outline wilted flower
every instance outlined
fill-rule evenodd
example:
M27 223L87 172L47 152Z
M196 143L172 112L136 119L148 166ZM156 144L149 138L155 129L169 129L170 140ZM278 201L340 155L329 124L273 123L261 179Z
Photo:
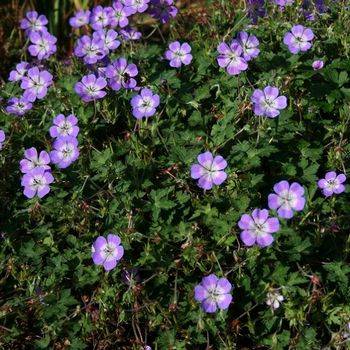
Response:
M29 69L26 76L22 78L21 88L25 90L23 96L28 102L33 102L37 99L42 99L46 96L48 87L52 84L52 76L47 70L40 71L38 67L34 67Z
M280 227L278 219L273 217L269 217L269 212L265 209L255 209L251 215L245 214L243 215L237 225L243 230L240 235L240 239L241 238L245 245L250 246L256 244L261 247L266 247L272 244L274 239L272 234L278 231Z
M89 102L98 99L102 98L107 94L103 89L107 86L107 82L105 78L101 77L96 78L96 76L92 74L83 77L81 81L76 83L74 88L77 94L79 94L84 102Z
M90 17L91 13L89 10L78 10L74 15L74 16L69 19L69 24L74 28L78 28L85 25L89 24Z
M96 6L92 11L90 17L90 24L93 29L96 30L102 29L106 27L110 24L110 20L109 16L110 12L110 8L104 8L101 6Z
M284 44L288 46L288 48L291 53L296 54L300 52L300 51L304 52L310 49L312 45L311 41L313 40L314 36L312 30L301 25L296 25L292 27L291 31L286 33L283 40Z
M1 128L0 130L0 151L3 147L3 142L4 142L6 138L5 133Z
M211 189L214 185L220 185L226 180L227 176L226 172L224 170L227 166L227 162L222 156L218 155L214 158L211 152L208 151L198 155L197 159L199 164L193 164L191 167L191 177L194 179L198 179L198 186L203 189L207 190Z
M159 95L155 94L148 88L144 88L140 91L139 95L135 95L131 100L132 112L133 116L137 119L142 119L143 117L147 118L154 115L156 113L156 109L159 105L160 101Z
M51 137L55 138L63 136L68 136L77 137L77 136L79 132L79 128L77 125L78 119L72 114L66 117L62 114L58 114L53 120L53 126L50 127L50 133Z
M287 98L284 96L279 96L279 89L276 87L268 86L263 89L265 90L256 89L253 93L251 100L253 104L253 110L255 115L260 116L265 116L271 118L275 118L280 114L280 110L287 108Z
M305 204L304 189L299 183L293 182L290 186L288 182L283 180L274 185L274 189L275 193L268 195L268 204L270 209L277 210L278 215L282 218L288 219L293 217L295 211L303 211Z
M117 39L118 35L118 34L115 30L111 29L107 30L103 29L96 31L93 34L93 38L97 40L102 42L104 47L104 51L108 53L113 51L119 47L121 42Z
M327 197L328 197L334 194L339 194L345 191L345 187L343 184L346 180L346 176L342 173L338 175L334 171L330 171L325 174L325 178L318 181L318 186L322 191L323 194Z
M43 15L38 15L37 11L30 11L26 13L26 17L20 21L20 28L25 30L27 35L28 35L32 32L38 32L42 31L46 29L46 27L45 27L48 22L47 18Z
M169 20L177 15L178 11L178 10L174 4L173 5L173 0L151 0L152 7L151 5L150 10L150 15L160 20L162 24L169 22Z
M247 10L247 14L248 16L251 20L253 24L256 24L259 17L264 17L266 13L265 4L265 0L246 0Z
M169 44L169 48L165 53L165 55L166 59L170 61L170 66L173 67L179 68L182 64L187 65L192 61L191 48L189 44L187 43L180 44L180 42L176 41Z
M20 63L16 65L16 69L12 70L10 73L8 81L20 81L25 75L29 68L29 63L25 62L20 62Z
M233 40L233 42L237 42L241 47L243 51L243 57L245 61L249 61L255 58L259 55L260 51L258 47L259 45L259 41L255 36L250 34L246 32L239 32L237 38L238 39Z
M243 50L239 43L235 42L231 42L230 46L223 42L219 44L217 49L219 53L217 60L220 67L225 68L229 75L237 75L248 68L247 62L245 60L241 55L243 54Z
M84 62L88 64L93 64L100 60L104 58L108 52L108 49L106 49L103 41L98 37L96 35L92 38L86 35L85 35L78 39L76 45L74 49L74 54L78 57L83 58Z
M57 165L60 169L66 168L74 162L79 156L78 141L76 138L69 136L63 136L56 139L53 144L53 150L50 154L51 162Z
M283 302L284 298L277 290L269 292L267 294L266 304L271 307L272 310L275 310L279 308L281 303Z
M128 40L138 40L140 39L142 35L141 32L140 32L133 28L128 28L120 30L120 34L122 35L123 39L127 41Z
M24 154L25 158L20 161L20 171L23 173L28 173L30 172L34 169L39 167L44 169L45 170L50 170L50 166L48 164L50 163L50 159L49 154L45 151L41 151L39 155L38 154L37 149L33 147L30 148L25 150Z
M30 32L29 39L31 43L28 48L29 53L33 56L38 58L40 60L49 58L52 54L56 52L56 46L57 38L49 33L47 30L45 30L38 32Z
M129 64L125 58L119 58L108 65L105 71L106 76L109 78L109 85L113 90L117 91L121 89L122 87L128 89L133 89L136 85L136 80L132 77L136 77L138 74L138 70L136 65L132 63Z
M323 68L324 66L324 62L321 60L317 60L313 62L312 65L313 69L315 70L319 70Z
M8 100L8 104L6 107L6 112L14 115L21 116L25 114L26 112L32 108L32 103L28 102L24 97L20 97L20 98L13 97Z
M202 278L201 283L196 286L194 291L195 295L195 301L201 302L201 306L204 311L208 313L214 313L219 309L224 310L228 308L232 300L231 290L232 286L230 282L225 278L219 278L214 274L210 275Z
M106 271L109 271L116 267L117 264L124 254L124 249L122 245L120 245L121 241L119 236L113 234L109 234L106 238L102 236L99 236L94 243L92 247L92 256L93 262L97 265L102 265Z
M22 179L21 184L24 188L23 194L28 198L32 198L37 195L40 199L49 193L50 189L49 185L54 181L54 179L50 171L46 171L43 167L38 167L23 175Z

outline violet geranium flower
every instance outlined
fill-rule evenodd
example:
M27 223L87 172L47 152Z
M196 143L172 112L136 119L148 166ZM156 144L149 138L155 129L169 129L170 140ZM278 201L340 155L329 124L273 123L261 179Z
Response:
M219 185L223 183L227 178L227 174L224 170L227 166L227 162L222 156L218 155L214 157L211 152L208 151L198 155L197 159L199 164L193 164L191 167L191 177L196 180L198 179L198 186L205 190L209 190L215 185Z
M209 276L203 277L201 283L196 286L194 290L194 296L196 301L200 302L203 310L208 313L214 313L219 309L224 310L228 308L232 300L231 289L232 291L232 286L230 282L225 278L219 278L214 274L210 274Z
M120 30L120 35L121 33L122 37L125 41L132 40L138 40L141 38L142 34L142 33L133 28L127 28Z
M169 44L169 48L165 53L165 58L170 61L170 66L173 67L178 68L182 66L182 64L187 65L191 63L193 56L189 53L191 52L191 48L189 44L187 43L180 44L180 42L176 41Z
M303 211L305 204L304 189L298 182L294 182L290 185L287 181L283 180L274 185L274 189L275 193L268 195L268 205L270 209L277 210L278 216L282 218L289 219L293 217L295 211Z
M243 215L238 223L239 228L242 229L240 236L245 245L250 246L256 244L261 247L266 247L272 244L274 239L272 234L278 231L280 227L278 219L273 217L269 217L269 212L265 209L255 209L251 215L245 214Z
M61 136L54 141L53 146L53 150L50 154L51 162L56 165L62 169L66 168L74 162L79 157L78 140L71 136Z
M93 38L103 43L105 53L106 52L111 52L118 48L120 46L120 42L117 38L118 34L115 30L111 29L107 30L103 29L96 31L93 34Z
M319 70L323 68L324 66L324 62L321 60L315 60L312 64L313 69L315 70Z
M58 114L53 120L53 126L50 127L50 136L54 138L55 138L63 136L68 136L77 137L77 136L79 132L79 127L77 126L78 120L73 114L69 115L66 117L62 114Z
M1 128L0 130L0 151L3 147L3 142L4 142L6 138L5 133Z
M334 171L330 171L325 174L325 178L318 181L318 186L322 191L322 192L326 198L327 197L334 195L332 194L339 194L345 191L345 187L343 183L346 181L346 176L342 173L338 175Z
M37 11L30 11L26 13L26 17L20 21L20 28L24 30L28 36L31 32L38 32L42 31L46 29L46 27L45 27L48 22L47 18L43 15L38 15Z
M233 41L238 43L241 47L243 51L243 56L244 60L248 62L249 61L255 58L259 55L260 51L258 47L259 45L259 41L255 36L250 34L246 32L239 32L237 37L238 38Z
M24 97L20 97L20 98L13 97L8 100L8 104L6 107L6 111L7 113L19 116L23 116L26 112L32 108L32 103L28 102Z
M74 88L77 94L81 97L84 102L88 102L99 99L103 98L106 94L106 93L103 89L107 86L107 82L105 78L101 77L97 77L93 74L83 76L82 80L76 83Z
M90 24L93 29L96 30L102 29L106 27L110 24L110 20L109 16L110 12L110 8L104 8L101 6L97 6L92 9L92 11L90 17Z
M29 63L25 62L20 62L20 63L16 65L16 69L12 70L10 73L8 81L20 81L25 75L29 68Z
M52 84L52 76L47 70L40 71L38 67L34 67L29 69L26 76L22 78L21 84L21 88L25 90L23 96L28 102L33 102L37 99L42 99L46 96L48 87Z
M30 148L25 150L24 155L25 159L24 157L20 162L20 171L25 174L30 172L34 169L39 167L44 169L45 171L51 169L49 165L48 164L50 163L50 159L49 155L46 151L42 151L38 155L37 149L33 147Z
M21 184L24 188L23 194L28 198L32 198L37 195L40 199L45 196L51 191L49 186L54 180L54 179L50 171L46 171L43 167L38 167L23 175L21 182Z
M74 51L75 56L83 58L84 62L88 64L93 64L100 60L104 58L108 52L104 46L104 42L99 38L95 37L91 38L85 35L80 38L77 41Z
M253 93L251 100L253 104L253 110L255 115L260 116L265 116L269 118L275 118L280 114L280 110L287 108L287 98L284 96L279 96L279 88L268 86L263 89L265 90L256 89Z
M159 19L162 24L169 22L171 18L173 18L177 15L178 11L178 9L174 5L174 1L172 0L151 0L150 3L151 5L149 13L150 13L152 17Z
M89 10L78 10L74 15L74 16L69 19L69 24L74 28L78 28L83 26L89 24L90 17L91 13Z
M109 85L113 90L118 91L122 88L129 89L133 89L136 85L136 80L134 79L138 74L138 70L136 65L132 63L129 64L125 58L119 58L108 65L105 71L106 77L110 78L109 79Z
M145 12L148 8L148 3L149 5L150 0L131 0L131 2L130 6L133 10L133 13L141 13Z
M115 1L112 6L109 13L109 18L110 24L113 28L118 26L122 28L126 27L129 23L129 21L128 17L132 14L133 10L128 6L124 6L120 1Z
M57 48L56 47L57 38L49 33L46 29L40 32L30 32L29 39L31 43L28 48L29 53L33 56L38 58L39 60L46 59L56 52Z
M132 112L133 116L137 119L142 119L143 117L147 118L154 115L156 113L156 109L159 105L160 101L159 95L155 94L148 88L144 88L140 91L139 95L135 95L131 100Z
M217 49L219 53L217 60L218 63L221 68L226 68L227 73L230 75L237 75L248 68L246 60L241 56L243 53L242 47L237 42L233 42L229 45L223 42L219 44Z
M95 241L92 246L92 257L94 264L98 265L102 265L106 271L109 271L116 267L117 264L124 255L124 249L121 244L121 240L119 236L112 234L107 234L107 240L104 236L99 236Z
M287 45L288 48L291 53L296 54L300 52L304 52L308 50L312 47L312 43L310 42L314 39L314 35L311 29L305 27L301 25L296 25L292 27L291 31L286 33L283 40L284 44Z

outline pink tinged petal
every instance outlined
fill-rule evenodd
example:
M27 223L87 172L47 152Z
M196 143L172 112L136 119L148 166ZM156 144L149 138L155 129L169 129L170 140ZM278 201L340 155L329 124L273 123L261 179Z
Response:
M212 298L208 298L204 300L201 305L203 310L208 313L212 313L216 312L217 308L217 306L216 302L211 299Z
M280 227L280 226L278 218L270 218L266 221L265 226L266 224L266 231L269 233L273 233L279 231Z
M181 49L184 53L188 53L187 54L191 52L191 48L189 44L188 43L184 43L181 45Z
M337 175L336 176L336 172L332 171L331 172L327 172L325 176L325 179L328 181L333 180L335 179Z
M104 249L107 243L107 241L104 236L99 236L95 241L93 244L93 246L95 250L96 251L100 251Z
M301 37L303 35L305 28L304 26L300 25L296 25L292 27L291 31L293 35L297 37Z
M300 49L303 53L304 52L308 50L312 47L312 44L309 42L303 42L301 43L300 44Z
M305 190L304 189L301 185L295 182L293 182L290 186L289 192L290 191L292 193L297 194L295 195L300 196L304 195Z
M169 49L174 52L180 50L180 43L177 41L173 42L169 44Z
M211 174L212 180L215 185L219 185L223 183L226 179L227 177L227 173L223 171L216 171Z
M181 59L178 57L173 58L170 62L169 65L174 68L179 68L181 65Z
M251 101L255 103L259 103L261 101L265 99L265 97L263 91L259 89L256 89L253 93L251 97Z
M219 292L217 293L224 294L229 293L231 291L232 287L231 283L225 278L221 278L217 281L217 285L216 290Z
M288 219L292 218L294 214L292 209L289 209L291 208L285 206L281 206L277 211L278 215L282 218Z
M261 209L256 209L252 212L252 216L255 222L258 223L263 223L267 220L268 216L268 210L264 209L260 210Z
M246 246L251 246L255 244L256 240L256 235L252 233L252 231L245 230L241 232L240 237L243 242Z
M24 154L26 158L33 161L33 160L36 161L38 157L37 151L36 148L32 147L30 148L26 150L25 150Z
M306 28L303 34L303 36L306 40L310 41L314 39L314 34L311 29L307 28Z
M120 237L116 235L112 234L108 234L107 238L107 242L109 243L113 243L116 246L120 245L121 241Z
M104 269L107 271L109 271L115 268L117 264L117 260L115 259L111 259L113 260L105 260L103 264Z
M227 167L227 163L225 159L221 156L215 156L215 158L213 160L211 167L211 169L216 171L217 170L222 170L226 168Z
M346 180L346 176L343 174L339 174L337 177L338 182L340 183L344 183Z
M231 53L231 49L230 48L226 43L223 42L218 45L217 50L220 54L229 54Z
M47 195L50 191L50 187L48 186L44 186L42 189L38 190L38 197L41 198L42 198Z
M193 58L194 57L190 54L186 54L182 59L183 60L181 60L184 65L189 65L191 62Z
M204 174L198 181L198 186L203 189L206 190L210 190L213 186L213 182L212 178L210 174Z
M270 245L271 245L274 240L273 236L270 234L266 234L264 235L258 235L257 238L257 244L261 247L266 247Z
M170 61L171 60L173 59L174 55L172 51L171 50L167 50L165 53L165 58Z
M202 278L201 284L204 288L208 290L211 289L215 288L219 279L218 278L215 274L211 274L207 276Z
M195 300L201 302L205 299L208 298L209 294L208 294L207 290L200 285L197 285L194 290L194 296Z
M328 188L324 188L322 191L323 194L327 197L331 196L333 194L333 190L332 190Z
M217 60L218 64L221 68L224 68L228 66L230 62L230 58L226 56L220 56L222 55L218 56Z
M218 308L223 310L227 309L232 301L232 295L230 294L223 294L217 297L217 304Z
M239 222L238 223L239 228L243 229L241 230L249 229L253 226L254 222L250 215L246 214L243 214Z
M279 93L279 89L275 87L269 86L268 86L264 88L264 93L266 97L266 98L271 99L276 99L278 97Z
M289 32L287 33L286 33L284 37L283 42L285 45L290 46L293 42L294 44L294 39L293 35Z
M26 197L31 199L32 198L35 196L36 192L36 190L32 190L28 185L27 187L25 187L23 192Z
M328 182L324 179L322 179L317 182L319 183L317 183L319 188L322 189L324 189L327 185L328 187Z
M276 193L279 194L283 193L284 192L289 190L289 183L287 181L283 180L284 181L281 181L276 184L275 184L273 188Z
M104 261L105 260L103 255L99 252L101 251L97 251L92 254L92 257L94 264L98 265L102 265Z
M191 178L196 179L198 179L203 176L206 172L206 171L202 166L198 164L195 164L191 166Z
M268 205L270 209L272 209L276 210L280 205L281 204L279 196L275 194L270 194L268 197Z
M117 247L113 255L113 257L119 261L123 256L124 254L124 248L121 246L117 246Z
M213 162L213 156L211 152L208 151L198 155L197 159L199 163L200 164L207 169L210 170Z
M283 109L287 107L287 98L284 96L281 96L277 97L274 101L274 107L278 109Z
M345 191L345 186L343 184L339 184L338 186L334 188L334 193L339 194Z

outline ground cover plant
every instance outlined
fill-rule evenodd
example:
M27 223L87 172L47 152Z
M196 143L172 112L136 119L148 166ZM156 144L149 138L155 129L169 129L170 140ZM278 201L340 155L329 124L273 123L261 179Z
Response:
M0 36L4 46L1 88L0 131L0 229L1 235L0 346L5 349L345 349L350 339L350 268L349 264L350 200L348 181L350 166L350 56L350 4L346 1L249 0L237 1L116 0L110 1L57 1L52 8L42 1L13 2L0 6L13 26L3 25Z

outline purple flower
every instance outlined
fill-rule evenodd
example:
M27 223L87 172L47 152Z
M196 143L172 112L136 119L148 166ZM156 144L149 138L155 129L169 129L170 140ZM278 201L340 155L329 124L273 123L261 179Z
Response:
M77 94L79 94L84 102L89 102L94 100L103 98L107 94L103 89L107 86L107 82L105 78L101 77L96 78L96 76L92 74L83 77L81 81L76 83L74 88Z
M220 67L225 68L230 75L237 75L248 68L247 62L241 56L243 52L242 47L236 42L232 42L229 47L226 43L223 42L219 44L217 49L219 53L217 60Z
M110 8L104 8L101 6L96 6L92 11L90 17L90 23L91 27L95 30L103 29L104 28L110 24L109 13L110 15Z
M324 66L324 62L321 60L315 60L312 64L313 69L315 70L319 70L323 68Z
M150 0L131 0L130 7L133 9L133 13L137 13L137 12L141 13L145 12L148 8L148 2L149 4Z
M28 102L24 97L20 97L20 98L13 97L8 100L8 104L6 108L7 113L15 115L20 116L24 115L26 112L32 108L32 103Z
M92 247L92 257L94 264L98 265L102 265L106 271L109 271L116 267L117 264L124 255L124 249L121 243L120 237L116 235L112 234L107 234L107 240L104 236L99 236L95 241Z
M22 78L21 88L25 90L23 96L28 102L33 102L37 99L42 99L46 96L47 92L47 88L52 84L52 75L48 71L44 70L45 71L40 71L38 67L34 67L29 69L26 76Z
M62 114L58 114L53 120L53 126L50 127L50 136L54 138L60 137L63 136L68 136L77 137L77 136L79 132L79 128L77 125L78 119L72 114L66 117Z
M270 209L276 210L279 217L288 219L293 217L295 211L303 211L305 204L304 189L299 183L293 182L290 186L287 181L281 181L274 185L274 189L275 193L268 195L268 205Z
M20 62L20 63L16 65L16 69L12 70L10 73L8 81L20 81L24 76L28 70L29 68L29 64L26 62Z
M284 96L279 96L279 89L275 87L268 86L263 89L265 90L256 89L253 93L251 100L253 104L253 110L255 115L260 116L265 116L271 118L275 118L280 114L280 110L287 108L287 98Z
M294 3L294 0L274 0L275 4L281 7L284 7L290 5Z
M49 33L46 29L40 32L32 32L28 35L32 45L29 45L28 50L31 55L38 58L39 60L46 59L56 52L56 46L57 38Z
M32 198L37 195L40 199L45 196L51 191L49 186L54 180L54 179L50 171L46 171L43 167L37 167L30 172L23 175L22 179L21 184L24 188L23 194L28 198Z
M93 33L93 38L103 43L105 53L106 52L111 52L118 48L120 45L120 41L116 38L118 37L118 33L114 30L113 29L105 30L101 29Z
M69 19L69 24L74 28L78 28L85 25L89 24L90 17L91 13L89 10L83 11L85 10L80 10L75 13L74 16Z
M178 10L175 5L174 7L173 0L151 0L150 3L152 5L150 9L150 15L160 20L162 24L169 22L169 20L177 15L178 11Z
M310 49L312 45L311 41L313 40L314 36L312 30L301 25L296 25L292 27L291 31L286 33L283 40L284 44L288 46L288 48L291 53L296 54L300 52L300 51L304 52Z
M125 41L132 40L138 40L140 39L142 35L141 32L140 32L135 29L131 28L128 28L121 30L120 33Z
M274 237L270 234L277 232L280 228L278 219L273 217L270 219L268 210L264 209L255 209L251 215L245 214L243 215L238 223L239 228L242 229L240 236L245 245L250 246L256 244L261 247L266 247L272 244Z
M201 302L201 306L204 311L208 313L214 313L219 309L224 310L228 308L232 300L231 290L232 286L230 282L225 278L219 278L214 274L210 274L209 276L203 277L201 283L196 286L194 292L194 296L196 301Z
M329 172L327 172L324 179L320 179L318 182L318 187L321 189L324 196L328 197L334 194L339 194L345 191L345 187L343 184L346 180L346 176L342 173L338 175L333 171Z
M105 73L109 80L109 84L112 89L116 91L120 90L122 87L126 89L133 89L136 85L136 80L132 78L138 75L138 70L136 64L129 64L125 58L119 58L111 63L111 64L107 66Z
M3 147L3 142L4 142L6 137L4 132L1 128L0 130L0 151Z
M66 168L74 162L79 157L78 141L75 137L69 136L61 136L54 141L53 146L54 150L50 154L51 162L57 165L60 169Z
M108 52L104 46L104 42L99 38L95 37L91 38L85 35L78 39L76 45L74 49L74 54L78 57L82 57L85 63L89 64L93 64L100 60L104 58Z
M129 23L128 17L132 14L133 10L128 6L124 6L121 2L117 1L115 1L109 13L109 18L111 27L115 27L118 26L121 28L126 27Z
M247 8L247 14L248 16L251 20L253 24L256 24L259 17L264 17L266 14L265 4L265 0L246 0Z
M135 95L131 100L132 112L133 116L137 119L142 119L143 117L147 118L154 115L156 113L156 109L159 105L160 101L159 95L155 94L148 88L143 88L139 95Z
M208 151L198 155L197 159L199 164L193 164L191 167L191 178L198 180L198 186L203 189L207 190L211 189L214 185L220 185L226 180L227 176L226 172L224 170L227 166L227 162L222 156L218 155L214 158L211 152Z
M45 30L46 28L45 26L48 22L47 18L43 15L38 15L37 11L30 11L26 13L26 18L22 19L20 22L20 28L25 30L27 35L28 35L32 32L39 32Z
M173 67L177 68L181 67L182 64L187 65L189 65L192 60L191 49L190 45L187 43L180 44L178 41L176 41L169 44L169 48L165 53L165 55L166 59L170 61L170 66Z
M251 35L246 32L239 32L236 40L241 47L243 51L243 57L245 61L249 61L250 60L257 57L259 55L260 51L258 47L259 45L259 40L253 35Z
M34 169L39 167L44 169L45 170L49 170L51 169L49 165L48 164L50 163L50 159L49 154L45 151L41 151L39 155L36 149L37 148L32 147L30 148L25 150L24 154L25 158L23 158L20 162L20 171L25 174L30 172Z

